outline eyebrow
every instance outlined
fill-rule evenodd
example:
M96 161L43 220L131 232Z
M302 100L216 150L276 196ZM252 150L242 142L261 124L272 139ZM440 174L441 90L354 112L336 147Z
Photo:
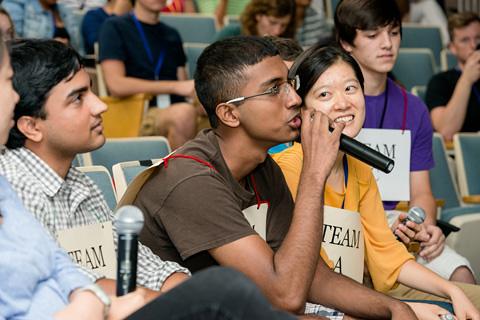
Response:
M67 96L67 98L72 98L72 97L77 95L78 94L86 92L90 89L89 88L88 86L83 86L85 87L81 87L70 92Z
M260 87L264 88L268 88L270 86L278 83L284 80L284 79L280 77L276 77L263 82L263 83L260 84Z

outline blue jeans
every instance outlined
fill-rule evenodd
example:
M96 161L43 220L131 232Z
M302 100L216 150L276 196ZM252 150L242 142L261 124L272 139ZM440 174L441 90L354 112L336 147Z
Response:
M196 273L192 278L159 297L127 318L131 320L151 320L155 319L168 320L178 320L189 319L208 320L223 319L227 320L254 319L277 319L284 320L296 319L292 315L274 309L254 284L241 273L223 267L213 267L204 271Z

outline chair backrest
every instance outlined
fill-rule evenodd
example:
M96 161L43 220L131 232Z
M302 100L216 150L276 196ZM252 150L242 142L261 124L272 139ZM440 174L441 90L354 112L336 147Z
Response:
M460 191L461 196L475 195L480 194L480 167L478 164L480 157L480 135L476 133L459 133L454 135L454 144L455 156L457 168Z
M102 114L103 121L104 135L108 138L131 137L135 137L139 136L142 121L149 104L150 96L145 94L138 94L125 98L101 97L102 101L106 103L108 107L108 110Z
M186 14L162 14L160 17L160 21L176 29L180 33L183 42L212 43L217 31L214 15Z
M113 185L111 176L108 170L103 166L99 166L91 166L77 167L77 169L85 173L88 177L92 179L102 192L107 203L111 210L115 209L117 202L117 196Z
M184 47L185 53L187 57L188 70L189 78L193 80L194 73L196 69L197 61L199 57L203 51L208 45L209 44L199 43L184 43Z
M479 242L480 238L480 234L478 231L480 228L480 213L472 213L474 214L469 214L457 216L451 219L449 222L461 228L460 232L453 233L447 237L446 242L449 246L469 261L478 280L480 276L480 255L478 249L474 244Z
M117 194L118 198L121 199L131 181L141 172L160 160L161 159L153 159L151 160L129 161L115 164L112 168Z
M98 96L101 97L108 96L108 92L106 84L103 73L103 70L99 62L99 43L95 41L94 46L94 56L95 60L96 78L96 85L98 93Z
M84 164L87 165L101 165L106 167L110 171L112 170L112 166L117 163L142 159L157 159L162 158L169 154L171 151L168 141L165 137L156 136L154 137L122 138L112 139L107 139L106 143L100 148L94 151L82 155Z
M406 23L402 25L402 35L401 48L429 48L432 52L434 57L435 67L440 67L440 53L443 47L440 28L433 26L428 26L411 23Z
M429 173L432 190L435 198L445 200L444 209L459 207L460 203L456 184L452 173L448 164L448 158L442 136L435 132L433 139L433 153L435 164L434 168L431 169Z
M423 101L425 102L426 88L426 86L415 86L411 88L411 93L418 97Z
M441 52L441 70L444 71L454 68L457 64L457 59L447 48L443 48Z
M326 7L326 14L327 18L333 19L335 12L337 6L340 1L341 0L327 0L325 1Z
M405 49L401 48L399 51L398 57L395 65L393 69L393 73L398 80L405 86L408 91L410 91L412 87L419 85L426 86L431 77L435 74L435 68L433 56L431 50L426 48L412 49Z

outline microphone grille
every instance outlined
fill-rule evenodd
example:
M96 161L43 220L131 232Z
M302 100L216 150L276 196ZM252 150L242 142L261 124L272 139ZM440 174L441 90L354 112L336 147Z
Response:
M143 213L137 207L130 205L126 205L118 209L116 213L115 224L118 234L139 234L142 229L144 224L144 220Z
M417 224L420 224L424 222L426 216L425 212L422 208L418 207L411 207L408 212L407 219Z

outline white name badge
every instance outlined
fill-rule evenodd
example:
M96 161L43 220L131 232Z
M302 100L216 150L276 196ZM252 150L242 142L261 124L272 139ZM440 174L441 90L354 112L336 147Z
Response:
M242 211L245 217L253 229L266 241L266 224L267 220L268 204L262 203L258 208L258 204L247 208Z
M324 218L322 247L328 256L327 264L333 266L333 271L340 273L353 279L360 283L363 283L364 261L364 237L359 213L331 207L329 206L324 206Z
M57 232L57 240L61 247L65 250L74 262L92 270L110 279L116 279L116 255L114 246L112 226L111 222L94 224L62 230Z
M410 183L409 183L411 144L411 134L409 130L379 129L362 129L356 139L376 150L395 161L394 169L388 174L382 172L373 168L373 172L383 201L410 201Z
M171 104L170 95L166 94L161 94L163 95L157 95L156 98L156 106L159 108L164 109L170 106Z

